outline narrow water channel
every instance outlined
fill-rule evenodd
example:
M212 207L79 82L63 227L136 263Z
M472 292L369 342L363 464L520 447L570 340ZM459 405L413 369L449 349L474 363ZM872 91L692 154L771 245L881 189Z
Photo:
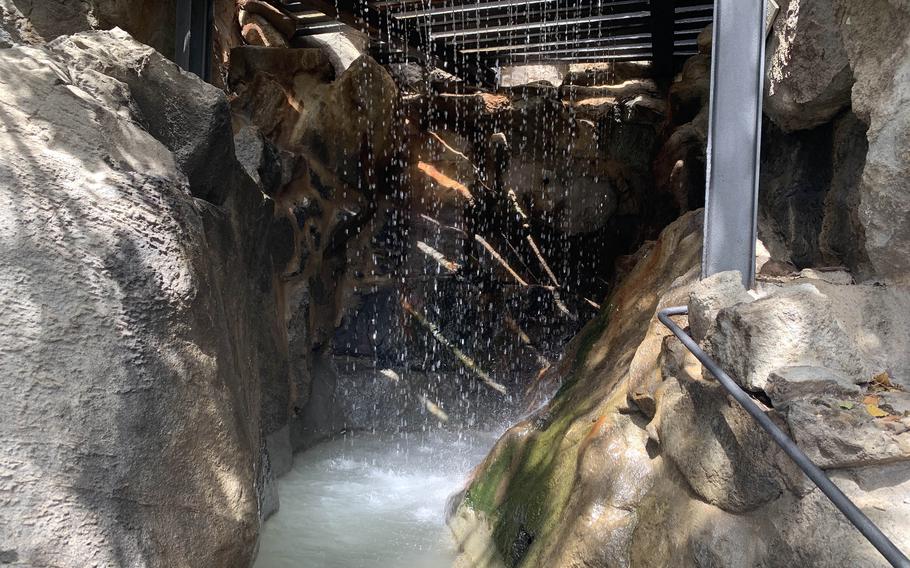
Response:
M264 524L255 568L449 568L455 556L455 546L444 520L446 499L462 487L468 475L490 449L500 433L471 431L453 432L435 430L427 433L388 436L357 434L324 443L296 456L293 470L279 480L280 510Z

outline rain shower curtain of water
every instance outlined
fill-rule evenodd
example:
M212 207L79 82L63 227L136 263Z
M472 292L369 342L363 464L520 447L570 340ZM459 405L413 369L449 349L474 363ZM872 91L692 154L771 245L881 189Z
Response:
M255 568L449 568L455 557L455 544L445 524L445 504L449 496L462 488L468 474L482 459L500 432L431 430L423 433L394 435L352 434L321 444L296 456L293 470L278 481L282 507L263 527Z

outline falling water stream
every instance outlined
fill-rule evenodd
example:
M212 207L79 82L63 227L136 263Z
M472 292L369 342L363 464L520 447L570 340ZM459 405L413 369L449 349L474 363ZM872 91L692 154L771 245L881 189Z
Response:
M324 443L296 456L293 470L279 480L280 510L264 524L256 568L450 568L455 556L455 544L445 523L445 507L448 496L461 489L468 475L490 449L499 433L491 432L434 430L426 433L391 435L356 434Z

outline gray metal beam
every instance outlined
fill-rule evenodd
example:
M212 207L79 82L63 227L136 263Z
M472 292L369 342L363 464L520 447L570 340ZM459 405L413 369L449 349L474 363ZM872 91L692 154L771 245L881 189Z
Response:
M558 55L587 54L617 54L621 55L628 54L644 54L651 55L650 48L650 43L621 46L613 46L577 47L562 49L540 49L528 52L520 51L510 52L494 56L503 58L529 56Z
M609 22L574 26L555 30L548 28L533 30L520 30L515 32L486 35L481 34L462 38L452 38L448 41L461 47L480 47L491 45L520 44L524 43L558 41L566 42L581 39L595 38L599 40L608 41L610 37L637 34L650 34L650 28L646 19L631 23L625 22L613 23Z
M715 0L708 142L707 147L706 204L702 277L723 271L740 270L745 285L750 288L754 282L756 228L763 84L765 1Z
M521 0L521 5L514 0L495 0L491 2L479 2L468 4L445 6L393 13L392 16L397 19L407 19L421 17L429 17L443 15L449 15L467 12L475 12L506 8L512 8L516 6L556 2L558 0Z
M649 17L649 12L642 11L625 13L601 15L540 21L511 25L501 25L437 32L431 32L431 39L437 39L506 32L524 30L533 30L554 27L562 27L589 24L598 22L643 19Z
M577 13L591 15L628 6L639 6L639 9L647 5L647 0L613 0L596 4L561 0L499 0L492 2L474 2L453 6L446 6L414 11L392 13L395 19L405 19L420 18L431 21L433 25L467 21L481 21L496 18L509 18L529 14L533 17L542 19L548 15ZM563 3L554 8L538 7L539 4ZM457 19L445 20L447 16L460 15ZM443 18L442 22L437 18Z
M530 63L543 63L556 62L579 63L602 63L620 61L645 61L650 60L651 56L650 52L638 54L606 55L579 55L568 57L550 55L530 56L520 56L507 60L498 60L501 66L508 65Z
M212 0L176 0L175 62L184 69L194 73L205 80L209 80L211 63L211 32L213 20Z
M516 52L535 48L555 47L564 45L603 44L604 47L613 47L621 42L631 40L648 40L651 34L645 33L638 34L629 34L617 36L613 36L579 39L572 38L556 39L547 42L525 43L512 43L471 48L460 49L461 53Z

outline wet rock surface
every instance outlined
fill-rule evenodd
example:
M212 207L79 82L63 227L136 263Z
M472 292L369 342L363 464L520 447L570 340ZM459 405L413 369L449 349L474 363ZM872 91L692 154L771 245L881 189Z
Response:
M687 214L668 228L612 296L608 307L571 343L557 371L563 385L554 400L505 434L480 468L449 523L463 547L466 565L493 566L610 565L626 557L629 540L641 520L634 505L649 493L655 465L651 455L647 419L630 408L626 393L659 375L660 353L666 333L653 314L660 300L654 289L670 289L662 305L684 302L688 284L694 281L701 248L701 212ZM522 530L532 536L531 543L518 558L510 553Z
M617 291L610 309L626 317L591 323L562 359L563 386L550 404L505 435L477 472L449 523L461 541L465 565L494 566L665 566L780 566L804 563L821 566L885 566L884 561L754 422L662 327L620 308L627 293L648 295L646 281L670 291L655 295L641 316L689 299L693 328L698 317L708 346L728 340L732 320L744 340L721 364L736 378L752 377L743 384L757 391L757 403L875 521L906 548L908 436L908 395L892 373L859 371L881 365L903 369L888 321L904 321L909 313L899 300L902 289L831 282L794 275L772 284L763 284L756 300L742 289L737 273L720 274L695 284L678 256L671 260L661 251L687 249L672 237L681 227L674 223L648 251ZM521 533L532 543L519 558L509 554ZM874 311L875 301L886 301L897 311L888 318ZM671 266L676 278L671 286L662 282ZM748 366L736 369L733 353ZM797 343L812 345L805 353L794 347Z
M13 160L0 166L11 192L7 204L6 293L15 309L3 346L8 362L4 418L12 475L0 475L0 501L28 523L0 525L0 563L245 566L253 555L258 523L278 508L275 478L290 469L292 452L340 431L417 429L477 425L516 409L536 411L506 434L449 511L468 566L880 566L875 554L653 316L658 306L689 304L691 332L873 519L894 528L906 549L910 357L906 211L906 7L882 0L860 5L835 0L787 1L772 31L759 217L764 244L759 290L747 293L734 273L697 283L701 214L688 212L703 205L711 29L696 38L697 50L672 83L634 62L516 69L500 92L482 92L445 71L407 64L385 68L367 55L365 37L354 32L294 39L291 16L273 1L218 1L215 6L215 83L230 92L230 100L119 33L54 36L116 24L167 54L173 47L173 3L0 0L0 59L3 105L0 143Z

